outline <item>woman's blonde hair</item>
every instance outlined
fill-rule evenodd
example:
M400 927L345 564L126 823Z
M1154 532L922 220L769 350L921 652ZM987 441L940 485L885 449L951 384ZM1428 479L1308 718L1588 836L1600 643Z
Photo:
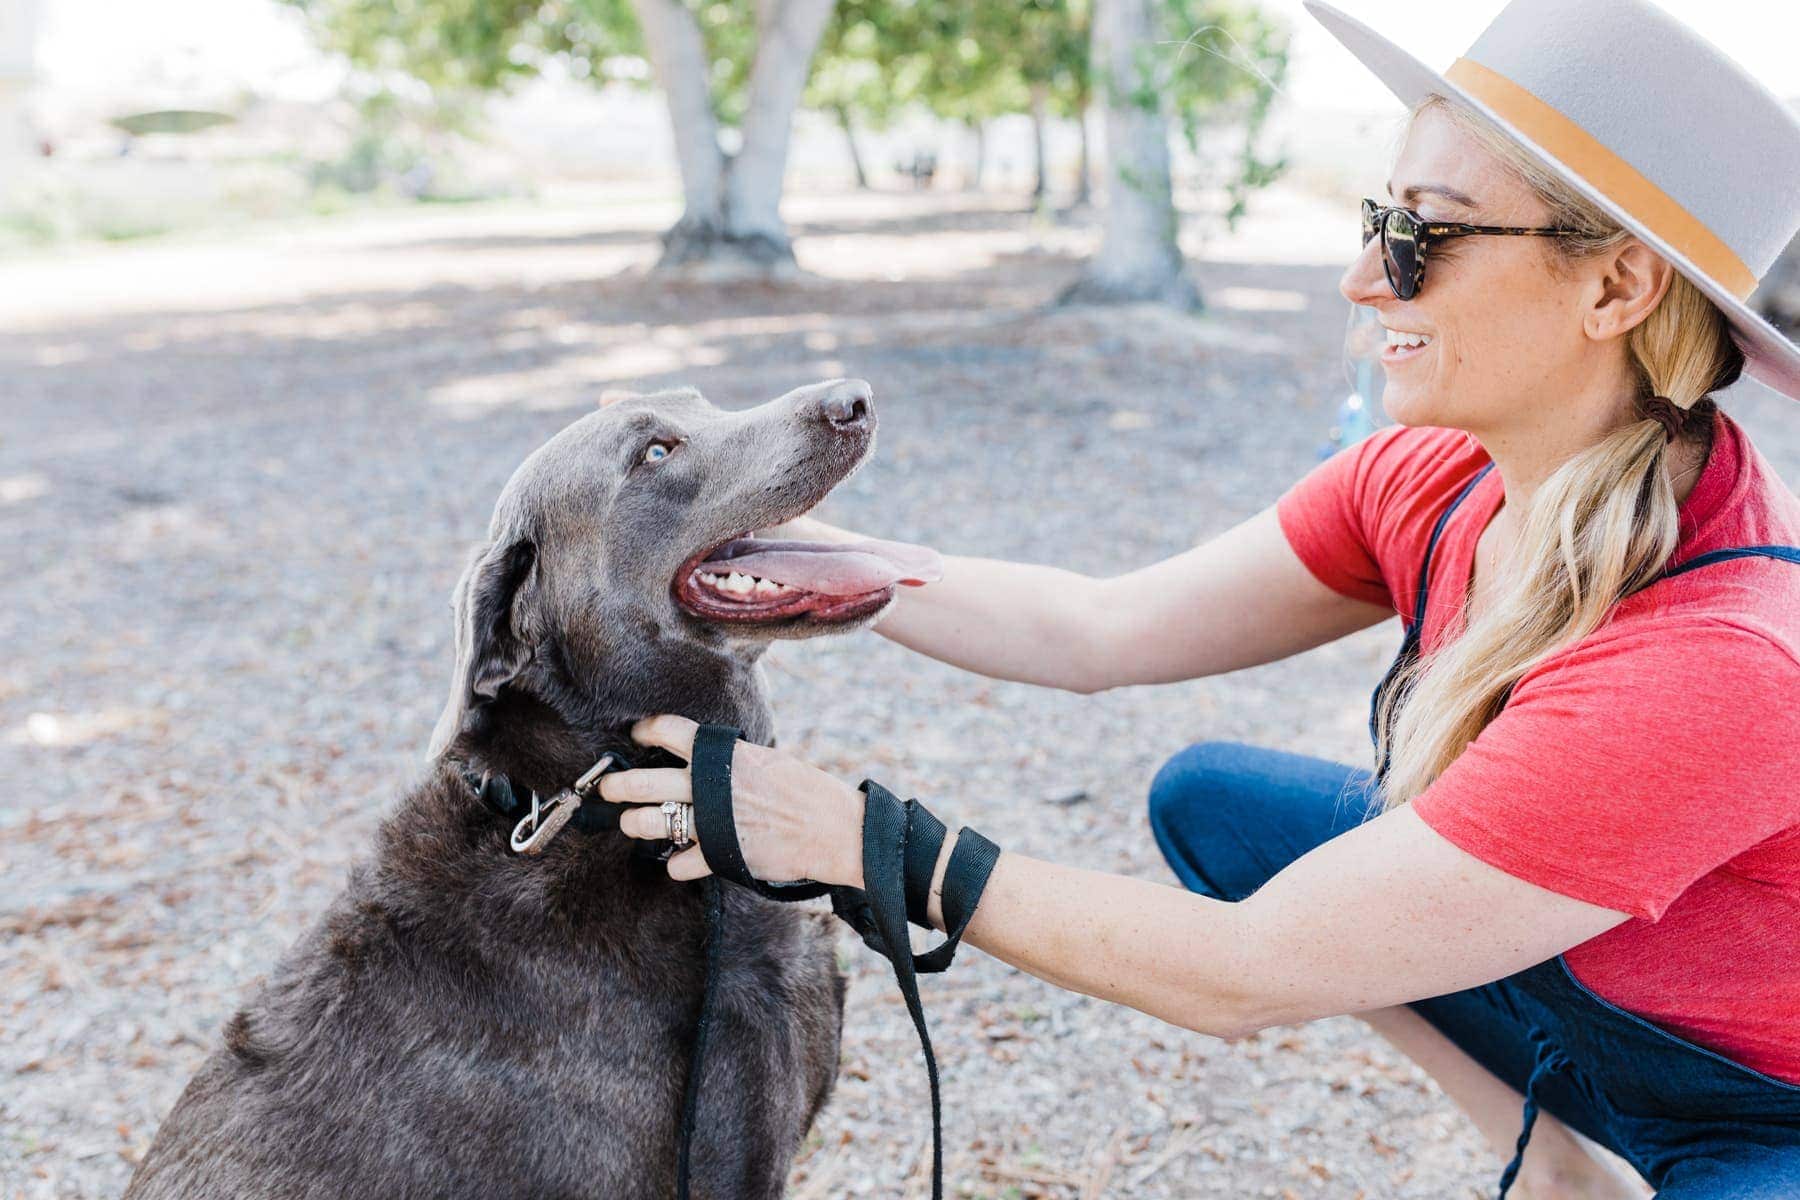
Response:
M1519 542L1493 602L1456 640L1406 666L1386 690L1378 717L1377 763L1386 762L1382 804L1390 810L1418 796L1503 709L1516 682L1537 664L1595 631L1620 600L1657 579L1678 541L1677 503L1666 465L1667 438L1663 423L1642 415L1568 459L1539 486L1522 518ZM1744 364L1721 311L1693 284L1677 272L1666 294L1649 316L1626 334L1626 347L1637 374L1641 400L1661 395L1685 412L1706 401L1696 418L1711 411L1710 393L1733 382ZM1476 112L1434 93L1414 107L1410 120L1435 107L1515 172L1548 208L1544 224L1577 232L1543 241L1553 270L1614 249L1633 235ZM1688 429L1703 433L1711 423L1693 421Z

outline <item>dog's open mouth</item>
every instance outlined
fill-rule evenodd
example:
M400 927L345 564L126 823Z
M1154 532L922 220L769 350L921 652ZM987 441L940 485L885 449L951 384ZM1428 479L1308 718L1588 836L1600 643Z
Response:
M937 552L926 547L873 539L850 542L809 542L742 536L695 556L684 564L673 585L676 602L688 613L710 621L765 622L800 619L812 622L838 622L858 619L885 606L897 586L915 586L941 578L942 564Z

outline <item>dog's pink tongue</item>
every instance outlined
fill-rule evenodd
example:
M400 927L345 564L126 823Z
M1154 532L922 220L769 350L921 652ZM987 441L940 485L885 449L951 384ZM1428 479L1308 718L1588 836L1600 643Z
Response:
M942 578L942 560L933 548L871 538L853 542L815 542L770 540L766 544L770 547L711 561L708 566L728 569L816 593L836 596L855 595L875 591L897 583L915 586Z

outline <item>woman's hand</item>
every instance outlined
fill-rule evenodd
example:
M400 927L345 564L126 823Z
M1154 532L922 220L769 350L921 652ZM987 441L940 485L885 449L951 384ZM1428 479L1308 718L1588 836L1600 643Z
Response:
M864 540L864 535L828 524L813 516L802 514L781 524L756 531L756 536L777 540L844 542Z
M861 842L863 794L857 789L783 751L739 740L734 744L731 770L733 813L741 849L750 872L758 879L776 883L802 879L862 887ZM619 829L629 837L654 841L668 836L666 818L656 805L669 801L692 804L691 769L685 767L636 769L603 776L599 796L608 802L653 806L622 811ZM691 762L696 723L683 716L665 714L640 719L630 733L637 744L661 747ZM710 873L697 842L668 859L670 877L690 881Z

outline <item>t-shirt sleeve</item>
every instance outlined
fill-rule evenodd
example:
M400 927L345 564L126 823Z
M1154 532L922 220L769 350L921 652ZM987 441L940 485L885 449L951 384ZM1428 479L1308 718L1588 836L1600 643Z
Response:
M1308 570L1325 585L1350 598L1391 607L1391 596L1378 562L1375 535L1375 515L1370 509L1368 483L1373 465L1401 432L1402 427L1389 427L1335 453L1294 484L1277 502L1277 516L1286 539Z
M1558 893L1653 921L1693 882L1756 844L1800 827L1800 688L1800 664L1763 635L1720 621L1634 623L1631 632L1596 635L1523 676L1506 707L1413 804L1416 814L1437 833L1492 866Z

